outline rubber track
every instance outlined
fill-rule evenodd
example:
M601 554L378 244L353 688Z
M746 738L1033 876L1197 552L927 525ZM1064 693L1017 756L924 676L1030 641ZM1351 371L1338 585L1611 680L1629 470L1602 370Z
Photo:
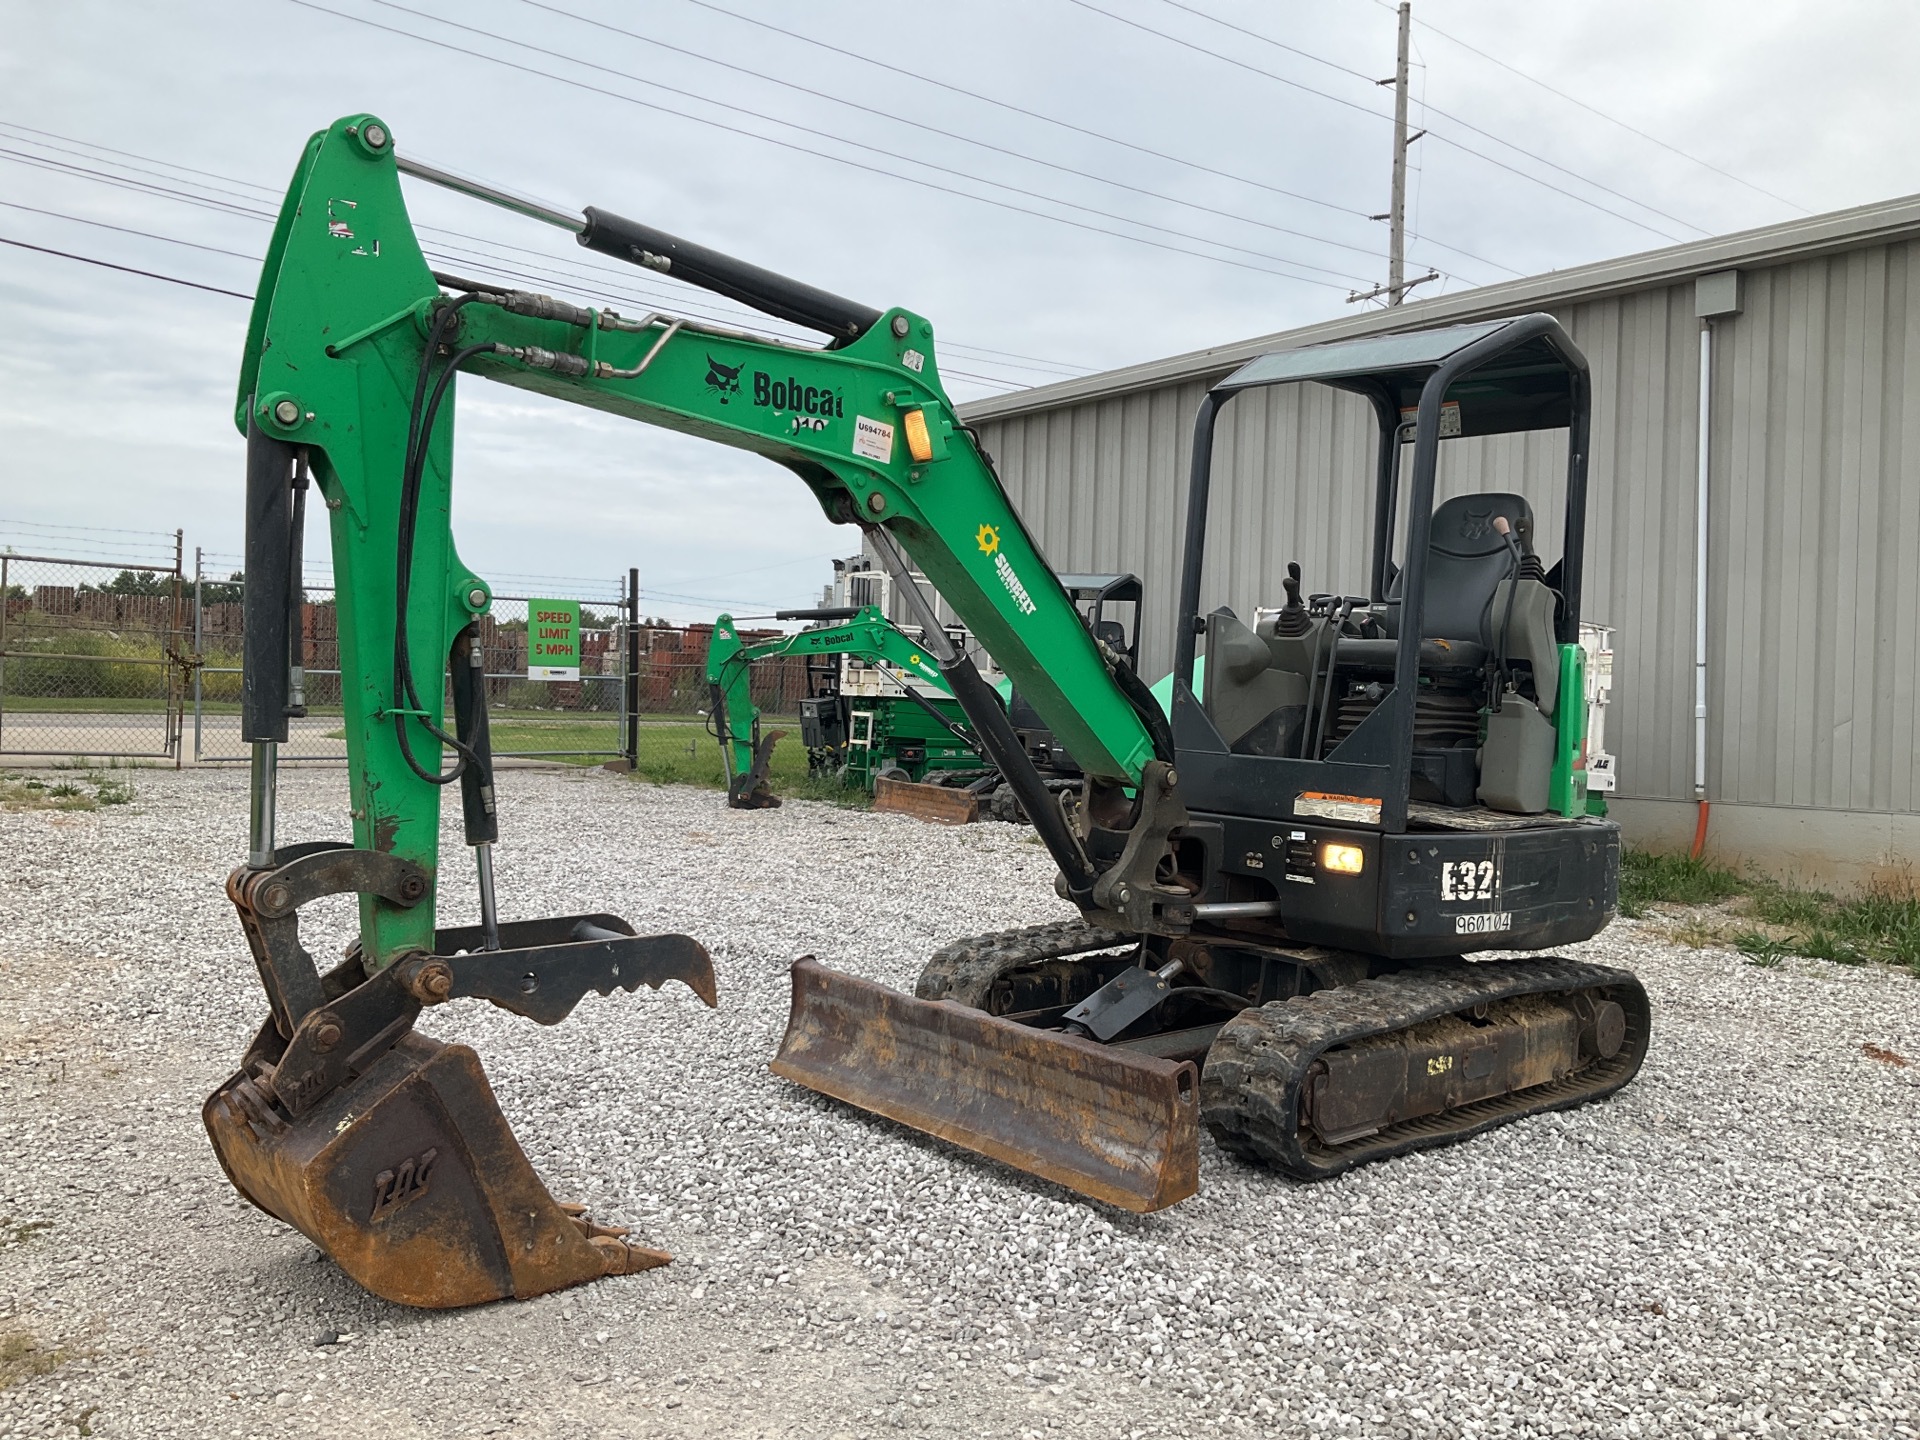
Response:
M1226 1025L1206 1057L1200 1091L1201 1118L1223 1148L1305 1180L1329 1178L1359 1164L1451 1143L1526 1116L1570 1108L1610 1095L1634 1077L1646 1052L1650 1027L1649 1003L1639 981L1628 971L1552 957L1429 965L1244 1010ZM1626 1012L1626 1037L1619 1053L1562 1079L1400 1124L1338 1146L1328 1147L1299 1129L1300 1091L1316 1058L1333 1047L1514 996L1603 988Z
M974 1008L985 1008L988 993L995 980L1022 967L1056 958L1134 944L1136 938L1075 919L1002 931L955 941L933 953L915 986L916 999L929 1000L951 999Z

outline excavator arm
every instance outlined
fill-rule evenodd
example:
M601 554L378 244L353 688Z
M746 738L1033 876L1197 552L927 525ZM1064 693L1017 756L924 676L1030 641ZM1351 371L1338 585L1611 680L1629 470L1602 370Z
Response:
M450 278L450 298L423 257L400 191L402 170L490 199L486 188L398 159L387 127L368 115L345 118L311 140L283 205L250 326L236 418L258 448L298 456L310 468L329 512L342 622L342 668L364 680L346 695L357 843L434 866L439 786L424 776L439 760L438 676L450 637L486 610L489 588L457 558L450 538L453 375L459 370L762 455L796 473L832 520L862 525L884 561L925 576L1106 795L1119 796L1171 754L1150 695L1096 643L941 389L931 323L905 309L869 310L593 208L576 217L505 201L573 230L580 244L723 293L831 335L832 348L814 349L656 313L637 318ZM1035 776L1021 797L1079 904L1140 923L1154 919L1152 907L1094 893L1102 870ZM993 760L1018 790L1030 770L993 694L963 655L937 653L942 671ZM362 910L372 964L425 940L425 916L372 899ZM401 634L414 682L407 697L391 694L392 657ZM1080 825L1112 828L1121 798ZM405 564L396 563L397 538L412 541ZM393 624L401 597L408 617L404 633Z
M931 324L906 309L872 310L597 209L567 215L398 157L389 128L365 114L343 118L308 141L278 216L250 321L234 419L247 438L245 739L254 747L249 854L227 884L269 998L269 1014L236 1073L208 1099L202 1114L224 1168L242 1195L303 1231L371 1291L404 1303L442 1307L540 1293L667 1260L552 1200L518 1148L472 1052L412 1032L421 1008L476 997L545 1024L559 1021L587 994L681 981L711 1006L716 988L707 952L687 935L642 936L608 913L501 921L490 858L498 832L480 652L492 590L455 552L451 474L456 376L467 373L759 454L795 473L831 520L859 524L922 616L940 674L1061 868L1059 890L1088 914L1126 932L1176 932L1191 918L1184 891L1163 884L1167 834L1181 820L1164 720L1128 666L1090 634L942 390ZM658 313L634 317L431 271L402 198L403 171L560 227L592 250L719 292L828 337L820 349ZM276 748L303 707L298 581L304 504L314 492L326 510L335 584L353 839L286 844L276 835ZM1057 805L1022 750L997 696L939 628L914 581L917 566L1079 761L1089 780L1076 810ZM805 1057L807 993L823 1018L847 996L803 964L781 1073L997 1154L1008 1148L903 1107L867 1101ZM456 784L475 866L479 924L437 927L441 795ZM322 974L297 937L300 907L333 893L358 897L360 938L341 964ZM944 1063L964 1067L980 1049L962 1017ZM965 1090L953 1074L922 1073L917 1082L950 1100ZM1034 1082L1030 1057L1018 1053L1001 1079L1017 1088ZM1180 1080L1191 1147L1191 1065Z
M737 808L762 808L779 803L768 787L767 767L773 747L783 732L760 733L760 712L751 697L751 668L758 661L797 656L849 655L952 692L927 647L895 626L877 607L867 606L840 622L749 645L742 642L731 614L718 616L709 641L706 676L711 700L711 723L721 750L730 804Z

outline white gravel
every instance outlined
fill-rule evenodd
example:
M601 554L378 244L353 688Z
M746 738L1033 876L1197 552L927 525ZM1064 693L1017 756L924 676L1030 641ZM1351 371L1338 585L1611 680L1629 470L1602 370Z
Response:
M1203 1141L1203 1193L1157 1217L1112 1212L786 1085L765 1072L787 1013L786 963L803 952L907 989L928 950L958 935L1060 916L1047 857L1025 831L991 824L956 830L806 804L738 814L711 792L651 787L594 772L520 772L503 777L502 901L508 917L610 908L647 929L685 929L714 951L722 1008L710 1013L682 989L589 1000L551 1030L473 1005L435 1012L429 1027L478 1046L521 1141L557 1196L582 1199L680 1257L675 1267L527 1303L425 1315L370 1300L289 1229L241 1204L225 1186L198 1122L198 1105L242 1051L264 1005L220 882L244 850L244 775L141 772L134 805L85 814L0 813L0 1384L27 1337L66 1363L0 1391L0 1435L201 1436L1200 1436L1911 1436L1920 1431L1920 1070L1863 1055L1867 1043L1920 1059L1920 983L1881 970L1753 969L1727 953L1686 951L1624 921L1579 952L1638 970L1655 1001L1656 1044L1642 1078L1610 1104L1515 1125L1465 1146L1302 1188L1226 1159ZM345 776L324 770L284 777L282 839L344 837ZM469 918L464 860L451 833L444 920ZM308 943L336 954L352 915L337 901Z

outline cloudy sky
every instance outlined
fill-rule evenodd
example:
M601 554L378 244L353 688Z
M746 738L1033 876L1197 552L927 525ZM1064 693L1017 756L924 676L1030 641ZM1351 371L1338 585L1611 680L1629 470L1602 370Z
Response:
M875 305L904 304L934 319L947 379L961 400L1344 314L1348 292L1383 279L1389 158L1394 11L1380 0L962 0L959 4L746 0L189 0L166 5L8 0L0 33L0 239L0 356L0 544L131 554L177 526L220 562L240 550L242 446L229 418L248 305L217 290L251 292L277 200L306 136L341 114L381 114L403 151L573 209L595 203ZM1920 22L1900 0L1642 0L1548 6L1516 0L1419 0L1415 7L1414 146L1410 259L1448 291L1919 191L1918 95L1904 69ZM459 401L455 523L463 557L507 594L519 576L592 577L600 590L638 564L648 611L689 619L808 603L857 536L826 524L797 482L764 461L470 380ZM561 232L408 182L415 221L472 235L442 267L516 282L631 312L680 287L580 252ZM23 243L191 281L204 291L23 248ZM693 313L739 318L728 301L681 290Z

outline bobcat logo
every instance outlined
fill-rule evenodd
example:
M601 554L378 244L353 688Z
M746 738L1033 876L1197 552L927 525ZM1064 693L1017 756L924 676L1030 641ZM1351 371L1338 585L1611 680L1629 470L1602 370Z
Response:
M1482 511L1468 510L1460 522L1459 539L1466 541L1479 540L1494 532L1492 522L1495 512L1491 509Z
M739 377L744 365L726 366L707 354L709 369L705 381L708 390L718 396L721 404L728 404L728 397L739 392Z

